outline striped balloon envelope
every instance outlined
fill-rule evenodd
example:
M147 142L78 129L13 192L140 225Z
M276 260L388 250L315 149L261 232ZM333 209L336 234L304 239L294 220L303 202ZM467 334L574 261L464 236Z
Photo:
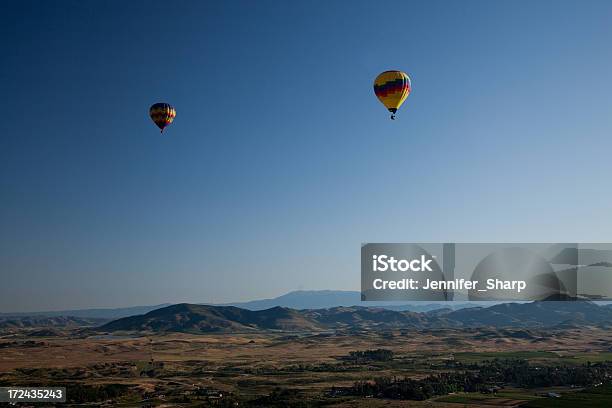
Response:
M176 110L170 105L166 103L154 103L150 108L149 114L154 123L160 128L162 133L166 127L172 123L176 115Z
M386 71L378 75L374 82L374 91L377 97L392 114L390 119L395 119L395 114L400 107L409 95L411 91L411 83L410 79L406 73L394 70L392 71Z

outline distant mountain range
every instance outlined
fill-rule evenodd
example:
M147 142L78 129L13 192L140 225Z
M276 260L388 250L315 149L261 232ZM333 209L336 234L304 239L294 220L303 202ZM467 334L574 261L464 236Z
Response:
M93 309L27 314L0 315L0 329L46 327L54 328L89 327L101 326L104 331L169 331L202 333L224 331L280 330L291 331L304 331L338 329L407 328L452 328L485 326L498 327L548 327L558 325L573 325L612 324L612 305L600 305L584 301L515 303L494 304L488 307L475 302L458 304L454 302L417 304L415 308L420 311L410 310L414 305L377 304L373 308L370 302L359 302L359 292L337 291L297 291L277 298L227 305L213 305L191 304L145 306L115 309Z
M393 302L361 302L360 292L354 291L319 290L321 291L294 291L275 298L223 304L217 306L234 306L253 311L269 309L275 307L282 307L296 309L318 309L345 306L371 306L382 307L395 310L428 311L447 307L454 309L478 306L476 302L434 302L430 303L422 302L403 303ZM0 317L16 317L45 316L49 317L66 316L86 318L114 319L147 313L151 311L171 305L170 303L156 305L119 308L111 308L81 309L53 311L6 313L0 313Z
M263 310L275 307L282 307L300 310L307 309L323 309L346 306L381 307L387 309L405 311L428 311L443 308L457 309L467 307L473 307L480 304L473 302L394 302L390 301L386 302L374 302L370 301L366 302L361 301L361 293L357 291L317 290L307 291L301 290L299 291L293 291L279 297L245 302L238 302L221 304L218 306L233 306L250 310Z
M233 306L250 310L263 310L275 307L283 307L295 309L316 309L329 308L341 306L352 306L361 304L361 293L356 291L314 290L312 291L293 291L275 298L250 301L221 304L221 306Z
M7 318L17 318L41 316L48 317L58 317L62 316L67 317L102 319L110 320L133 315L144 314L156 309L162 308L171 305L169 303L151 306L140 306L120 308L106 308L84 309L80 309L56 311L26 312L0 313L0 319Z
M113 332L120 331L184 332L195 333L226 332L269 330L294 331L411 328L419 329L430 328L503 327L541 327L585 325L612 325L612 307L600 306L588 301L576 301L556 302L548 301L544 302L498 304L490 307L479 307L456 310L445 309L428 312L397 311L388 309L356 306L298 310L280 307L254 311L231 306L221 306L186 304L173 305L141 315L123 318L101 326L100 330Z
M46 316L17 316L15 317L0 317L0 329L23 328L53 327L64 328L90 326L98 326L108 321L108 319L92 318L67 317L63 316L48 317Z

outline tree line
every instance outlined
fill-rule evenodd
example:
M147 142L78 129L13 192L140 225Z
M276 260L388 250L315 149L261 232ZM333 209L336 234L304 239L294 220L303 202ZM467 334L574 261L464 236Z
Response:
M413 379L405 377L379 377L369 381L358 381L348 390L348 394L352 395L394 399L423 400L436 396L462 391L467 392L485 392L495 386L504 385L511 385L524 388L563 386L586 386L612 382L612 362L592 363L576 366L559 365L555 366L532 366L525 360L510 359L506 360L496 360L466 366L465 370L435 374L422 379Z

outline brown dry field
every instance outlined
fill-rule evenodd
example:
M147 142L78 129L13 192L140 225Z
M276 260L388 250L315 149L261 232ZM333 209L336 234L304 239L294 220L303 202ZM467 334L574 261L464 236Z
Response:
M278 366L303 363L335 362L339 356L347 355L350 351L381 348L390 349L397 355L416 353L447 354L465 352L551 351L559 354L609 351L612 340L612 331L592 328L558 331L554 337L544 337L538 340L514 338L478 338L479 330L438 330L409 332L402 334L395 332L392 339L375 332L367 332L360 334L297 334L291 333L239 334L215 334L197 335L177 333L129 338L72 338L68 337L28 338L15 335L0 337L0 346L3 342L30 340L45 343L35 347L12 347L0 348L0 373L20 368L50 368L83 367L90 364L148 360L152 354L155 360L171 363L183 363L197 360L216 365Z
M239 391L248 395L262 395L277 386L297 389L310 394L324 393L332 386L351 386L355 380L368 380L375 376L390 375L409 376L413 378L424 377L430 374L427 363L454 358L458 353L509 352L552 352L554 358L575 355L611 355L612 331L594 328L585 328L553 332L533 331L531 338L513 338L501 333L487 337L479 330L437 330L393 332L393 336L375 331L355 333L266 333L193 335L178 333L127 338L71 338L68 332L65 336L41 338L27 337L27 331L11 333L0 338L0 379L9 383L13 380L39 380L41 386L49 379L80 382L87 384L114 383L135 385L144 391L152 391L156 385L174 383L186 389L193 387L209 387L225 391ZM412 370L400 365L373 372L366 370L339 371L328 370L294 369L299 366L318 367L322 364L336 364L351 351L379 348L390 349L401 362L416 361ZM164 378L151 378L127 374L118 368L136 364L146 364L153 355L154 361L164 363ZM423 402L356 400L336 405L345 408L361 406L384 407L414 406L423 407L435 402L437 406L458 406L430 401ZM19 343L28 340L42 343L34 346L24 347ZM14 346L2 347L7 342L18 342ZM41 369L34 374L27 373L27 369ZM530 360L538 360L537 353Z

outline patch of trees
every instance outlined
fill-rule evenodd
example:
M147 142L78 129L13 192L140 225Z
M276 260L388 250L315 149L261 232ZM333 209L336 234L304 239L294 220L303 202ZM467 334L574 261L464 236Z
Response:
M476 391L476 383L458 373L443 373L430 376L424 379L416 380L408 378L390 377L382 377L374 379L374 381L360 381L355 383L352 388L352 395L357 395L367 397L371 397L395 399L422 400L430 398L437 395L444 395L452 392L461 391Z
M612 362L594 363L589 363L579 366L532 366L525 360L494 360L466 366L466 370L432 375L419 380L403 377L384 377L376 378L372 381L361 381L354 383L350 394L355 395L394 399L421 400L458 391L471 392L487 392L493 385L510 384L525 388L561 386L589 386L594 384L612 382Z
M479 364L473 365L482 379L511 384L526 388L561 386L575 385L580 386L587 386L612 380L612 362L588 363L577 366L558 365L554 366L530 365L527 360L494 360Z
M393 351L386 349L375 349L377 350L354 351L349 352L349 355L346 359L354 361L391 361L393 358Z
M69 403L81 403L103 401L115 399L129 392L129 386L121 384L106 384L93 386L78 384L68 384L66 392Z
M270 394L248 401L245 405L250 408L284 408L288 407L297 408L313 408L325 406L334 402L321 399L313 398L306 398L304 394L298 390L293 389L275 388Z

